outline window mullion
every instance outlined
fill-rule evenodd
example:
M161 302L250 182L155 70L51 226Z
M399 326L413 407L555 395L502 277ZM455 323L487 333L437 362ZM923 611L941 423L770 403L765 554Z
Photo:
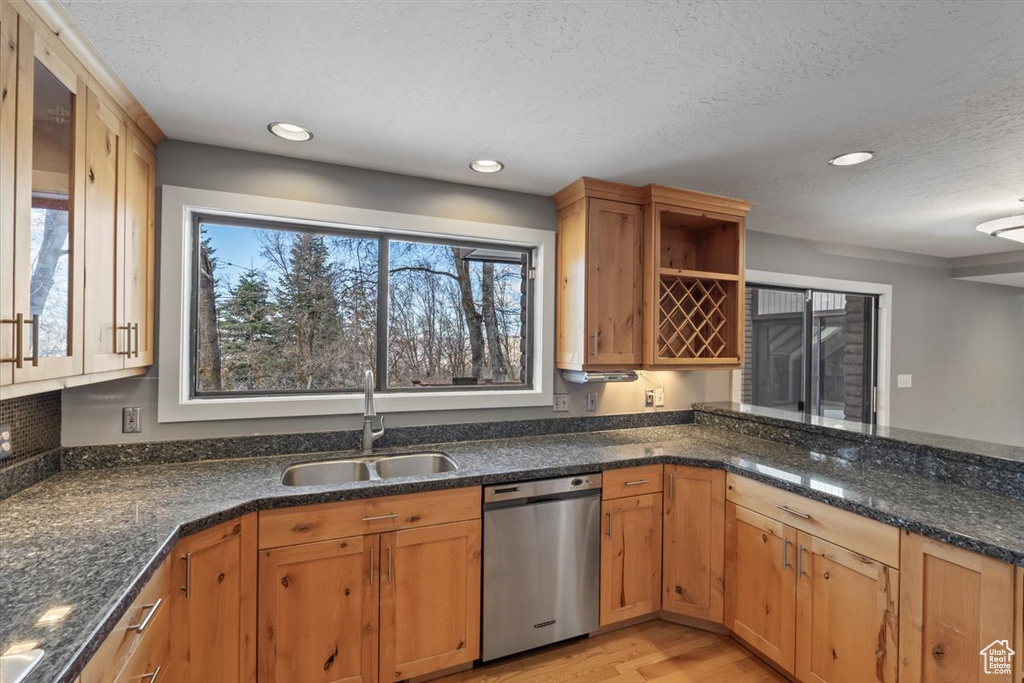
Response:
M376 349L376 390L386 392L388 383L388 359L387 355L388 343L389 270L390 256L390 240L386 237L380 237L378 245L378 279L377 310Z

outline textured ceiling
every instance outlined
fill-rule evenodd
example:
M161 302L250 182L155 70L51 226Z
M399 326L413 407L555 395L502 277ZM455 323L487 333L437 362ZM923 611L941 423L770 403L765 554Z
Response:
M756 202L749 227L784 235L953 257L1014 249L1014 244L976 233L977 222L1018 212L1024 191L1024 2L394 2L94 2L63 0L70 15L170 137L548 195L582 174L639 184L655 182L739 197ZM278 119L297 121L316 132L311 143L286 143L269 136L265 124ZM831 168L825 161L838 153L863 149L878 151L876 159L858 168ZM466 167L477 157L501 158L508 168L496 176L479 176Z

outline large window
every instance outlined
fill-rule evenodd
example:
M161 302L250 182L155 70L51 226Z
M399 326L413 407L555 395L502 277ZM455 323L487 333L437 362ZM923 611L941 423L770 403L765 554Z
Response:
M198 214L193 218L191 309L191 395L196 398L353 392L362 391L364 371L373 370L379 392L509 389L528 389L531 385L532 249L517 246L366 230L325 228L299 223L282 224Z
M741 402L824 417L870 423L876 420L876 402L878 297L874 295L749 284L746 290L746 332L744 362L741 372Z

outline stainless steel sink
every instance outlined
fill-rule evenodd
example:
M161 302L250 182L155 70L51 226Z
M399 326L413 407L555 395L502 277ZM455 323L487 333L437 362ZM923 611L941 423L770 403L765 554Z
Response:
M332 461L322 461L292 465L285 469L281 484L289 486L305 486L338 484L369 480L373 478L369 463L359 460L336 460Z
M361 459L331 460L317 461L292 465L285 469L282 479L282 484L288 486L303 486L332 485L363 481L436 474L457 470L459 465L449 456L440 452L422 452Z
M376 471L380 478L385 479L399 477L418 476L442 473L457 470L458 466L447 454L436 452L396 455L381 459L374 463Z

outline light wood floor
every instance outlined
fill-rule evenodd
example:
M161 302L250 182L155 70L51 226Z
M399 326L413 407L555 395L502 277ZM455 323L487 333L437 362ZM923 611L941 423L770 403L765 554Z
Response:
M595 637L554 646L439 679L443 683L560 683L568 681L580 683L756 683L786 680L728 636L710 633L661 621L652 621Z

